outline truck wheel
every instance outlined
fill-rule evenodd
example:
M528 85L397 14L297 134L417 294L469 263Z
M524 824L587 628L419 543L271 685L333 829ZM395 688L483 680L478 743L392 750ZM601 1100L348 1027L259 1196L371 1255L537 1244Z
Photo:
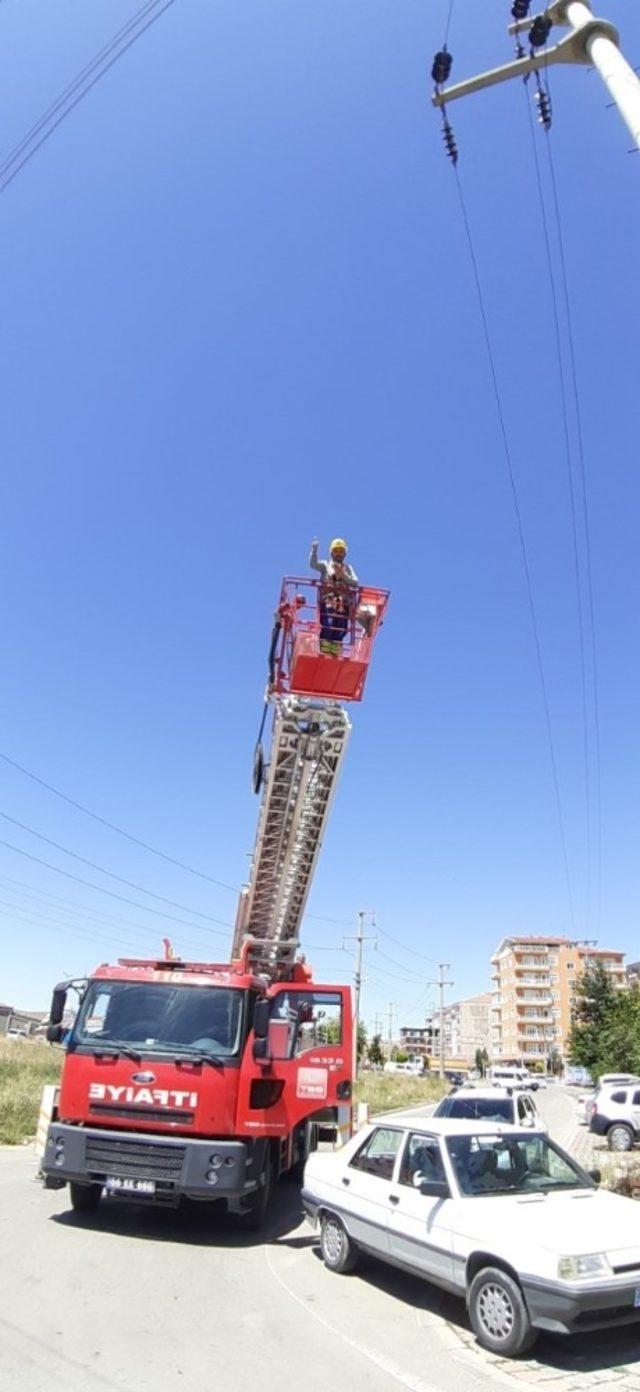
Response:
M70 1181L70 1197L73 1210L77 1212L91 1212L97 1209L101 1197L102 1187L97 1184L86 1184Z
M351 1240L338 1218L331 1214L323 1215L321 1223L320 1245L321 1253L325 1266L330 1270L339 1274L345 1274L353 1270L357 1263L359 1254L355 1245Z
M253 1192L247 1202L247 1206L243 1213L239 1215L240 1226L246 1231L256 1232L261 1230L268 1212L273 1194L274 1182L274 1173L271 1152L267 1150L260 1184L257 1190Z
M632 1149L634 1142L634 1136L632 1131L626 1124L615 1124L609 1128L607 1135L608 1146L610 1150L618 1152L626 1152Z
M531 1348L538 1335L532 1328L524 1299L520 1288L514 1279L501 1269L486 1267L478 1272L471 1283L468 1295L469 1312L472 1328L481 1346L491 1352L507 1357L515 1357Z

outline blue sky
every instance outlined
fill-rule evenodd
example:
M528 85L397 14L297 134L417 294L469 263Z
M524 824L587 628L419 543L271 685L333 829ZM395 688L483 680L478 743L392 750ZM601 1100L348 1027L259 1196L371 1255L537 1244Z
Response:
M482 276L524 524L550 704L575 909L571 920L523 572L455 183L429 101L431 56L442 40L449 0L268 0L179 0L106 76L0 197L1 374L3 678L0 688L0 751L135 835L232 886L244 877L258 810L248 785L272 611L282 573L304 569L311 536L347 535L358 574L394 592L364 704L353 712L354 734L312 893L304 942L321 978L350 977L353 962L340 948L359 907L377 910L379 952L369 951L363 1013L369 1022L393 1000L404 1023L422 1019L436 960L451 961L455 997L488 988L488 956L504 932L573 932L638 955L638 503L638 172L628 136L595 73L554 69L552 146L565 235L585 444L599 683L603 852L600 912L595 856L588 867L578 624L568 487L549 285L523 86L510 85L451 107L463 184ZM177 949L225 958L235 893L179 870L95 823L2 763L0 810L119 876L184 905L192 928L150 914L161 902L125 888L1 819L0 848L1 999L45 1009L54 980L118 954L154 950L168 929ZM6 0L0 10L3 154L136 8L123 0ZM456 78L510 58L506 2L456 0L450 36ZM640 60L640 15L621 0L607 0L631 61ZM148 906L136 909L26 858L22 850ZM593 691L588 687L592 844L595 840ZM536 132L546 181L545 134Z

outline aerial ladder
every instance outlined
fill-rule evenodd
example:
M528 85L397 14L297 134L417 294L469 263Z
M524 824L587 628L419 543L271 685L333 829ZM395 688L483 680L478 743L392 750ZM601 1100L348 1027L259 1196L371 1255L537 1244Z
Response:
M269 679L265 695L265 709L254 761L254 789L262 798L248 884L241 891L234 932L232 957L250 962L253 970L276 978L289 975L299 947L301 923L351 729L343 701L361 701L377 632L382 624L388 601L388 591L364 586L348 593L349 623L338 653L324 654L320 647L322 581L286 576L276 611L269 655ZM269 714L273 718L270 749L266 762L261 735Z

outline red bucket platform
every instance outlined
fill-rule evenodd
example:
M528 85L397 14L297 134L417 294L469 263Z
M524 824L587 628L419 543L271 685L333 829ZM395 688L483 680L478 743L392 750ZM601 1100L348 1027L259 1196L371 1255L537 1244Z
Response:
M273 691L278 694L288 693L344 701L361 701L377 632L382 624L389 597L389 591L366 586L344 591L348 614L347 632L340 646L340 656L320 652L320 594L324 582L306 578L286 577L283 582L274 631L270 660Z

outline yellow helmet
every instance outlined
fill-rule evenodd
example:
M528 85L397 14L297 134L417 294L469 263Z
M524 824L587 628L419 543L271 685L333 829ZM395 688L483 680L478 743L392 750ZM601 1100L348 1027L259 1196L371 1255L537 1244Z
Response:
M330 551L332 555L336 551L340 551L346 555L347 549L347 544L342 538L334 538L330 545Z

